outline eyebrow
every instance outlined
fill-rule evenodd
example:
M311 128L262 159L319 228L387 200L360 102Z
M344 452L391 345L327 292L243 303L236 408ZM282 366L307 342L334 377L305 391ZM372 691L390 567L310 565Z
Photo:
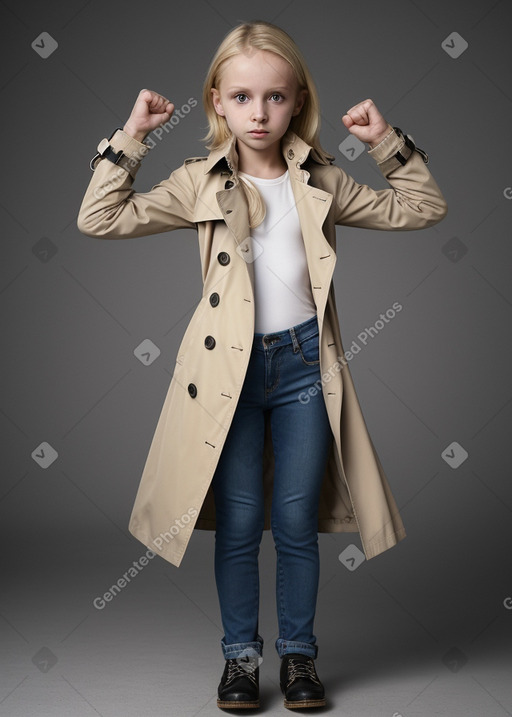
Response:
M227 89L228 93L234 90L238 90L242 92L247 92L251 91L246 88L239 86L234 86L232 87ZM279 86L281 87L276 87L270 88L265 92L276 91L274 90L284 91L288 91L289 87Z

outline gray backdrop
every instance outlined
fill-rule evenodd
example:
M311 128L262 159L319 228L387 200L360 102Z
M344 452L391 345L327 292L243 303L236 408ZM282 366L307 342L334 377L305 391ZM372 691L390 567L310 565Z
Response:
M335 284L345 350L355 341L362 348L349 364L367 423L397 500L409 537L373 561L348 562L341 553L361 548L358 534L320 535L321 577L315 630L319 647L318 668L333 713L359 716L512 715L512 697L509 684L512 610L510 438L512 387L510 376L512 159L511 0L357 2L217 1L162 2L25 2L1 2L3 62L0 67L3 178L1 199L2 463L0 522L3 534L0 715L204 716L217 714L216 690L223 666L220 645L222 630L213 573L214 532L195 531L180 569L155 557L103 609L94 605L146 550L126 531L132 505L183 333L202 293L196 233L188 230L123 241L101 241L79 234L75 219L91 174L88 164L99 141L125 122L141 87L164 93L179 108L194 98L199 102L145 158L134 188L146 192L190 156L203 155L206 123L201 100L202 81L216 47L229 29L243 20L266 19L281 26L297 40L317 85L322 109L321 143L356 180L380 189L389 186L366 151L352 161L338 147L349 134L340 118L355 103L371 97L390 123L402 127L430 156L430 168L448 202L449 214L438 226L418 232L380 232L339 227ZM262 539L260 631L266 641L260 679L264 712L284 714L279 688L274 587L275 553L270 532ZM372 338L360 338L396 300L404 309ZM149 338L162 353L148 366L137 357L137 347Z

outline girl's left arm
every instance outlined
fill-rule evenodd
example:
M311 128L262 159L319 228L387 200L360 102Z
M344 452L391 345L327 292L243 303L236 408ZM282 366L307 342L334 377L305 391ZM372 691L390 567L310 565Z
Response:
M343 122L350 132L370 146L368 153L375 161L391 187L387 189L375 190L366 185L358 183L341 168L333 166L338 173L335 195L335 224L382 230L413 230L425 228L436 224L446 216L448 209L446 201L437 183L427 167L422 154L418 151L407 146L404 139L384 119L370 99L352 108L343 118Z

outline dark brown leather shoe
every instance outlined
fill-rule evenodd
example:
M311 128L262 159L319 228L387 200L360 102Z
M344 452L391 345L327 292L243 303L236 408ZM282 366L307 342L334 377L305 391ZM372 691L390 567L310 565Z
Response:
M233 709L256 708L260 707L259 696L259 668L257 659L251 658L235 658L225 660L225 665L223 674L218 689L218 695L217 704L220 709Z
M280 672L280 683L281 689L285 696L284 706L290 709L294 709L326 706L324 688L317 675L313 658L299 653L289 653L282 656Z

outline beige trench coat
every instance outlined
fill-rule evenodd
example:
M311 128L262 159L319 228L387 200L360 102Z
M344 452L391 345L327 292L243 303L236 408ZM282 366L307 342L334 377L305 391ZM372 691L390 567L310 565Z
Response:
M206 157L191 158L148 193L135 193L132 188L144 146L118 129L109 142L115 152L120 150L134 161L128 171L101 157L93 163L95 169L81 206L77 223L79 230L88 236L111 239L135 237L184 228L197 229L204 291L178 349L173 376L158 420L130 518L129 531L147 547L174 565L179 567L194 528L215 530L215 509L211 482L236 408L248 366L254 331L253 261L247 205L237 174L238 153L232 140ZM411 152L394 130L368 154L374 158L391 187L379 191L357 183L335 164L323 164L312 148L289 130L281 141L282 152L288 167L303 235L313 296L316 304L320 339L321 386L333 435L332 446L321 493L318 517L318 532L358 532L367 560L392 547L406 535L396 504L366 426L343 349L332 282L336 261L336 224L384 230L416 230L437 224L448 212L444 197L418 151L413 151L404 167L394 156L399 149L405 157ZM264 458L265 528L269 530L273 475L273 453L270 428L267 423ZM215 337L214 349L204 346L207 335Z

